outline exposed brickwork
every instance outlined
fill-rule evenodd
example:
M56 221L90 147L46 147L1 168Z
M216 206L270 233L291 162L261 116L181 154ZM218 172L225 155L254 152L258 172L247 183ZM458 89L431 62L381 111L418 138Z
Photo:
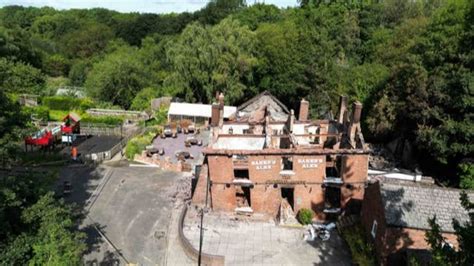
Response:
M364 184L367 180L368 164L368 155L357 155L359 156L344 155L342 158L342 178L345 183L352 184L349 186L341 186L341 206L345 207L350 204L356 205L360 205L360 204L364 197Z
M252 155L247 157L247 163L249 178L253 185L250 191L251 207L254 212L264 213L273 216L277 216L282 198L282 187L294 189L294 210L296 214L302 208L312 209L318 219L325 219L324 213L325 192L322 186L326 173L326 155L309 155L291 155L293 163L293 174L287 175L282 175L282 155ZM234 160L232 155L208 155L209 173L212 182L211 191L211 203L214 210L232 212L236 209L236 191L234 183ZM350 172L342 176L349 182L363 182L359 184L353 184L354 188L348 189L349 193L344 198L347 202L354 194L358 200L363 197L364 183L367 177L367 155L348 155L344 161L347 166L343 169ZM205 190L202 175L198 182L196 190ZM198 198L192 201L196 203L202 202L203 193L196 192ZM242 163L235 163L241 169Z
M384 208L382 204L382 200L380 192L380 186L378 182L377 183L369 185L365 191L364 200L362 205L361 216L361 221L366 233L366 238L373 243L377 253L378 261L383 262L384 260L382 254L386 253L384 252L385 245L384 240L386 232L386 223L384 213ZM375 238L371 235L371 232L374 221L378 222L377 223L377 228Z
M208 168L207 164L204 164L201 169L201 170L197 183L194 194L193 193L192 203L196 205L203 205L205 204L206 190L208 174Z
M306 121L308 120L309 110L309 102L303 99L302 101L301 99L300 106L299 117L298 117L300 121Z

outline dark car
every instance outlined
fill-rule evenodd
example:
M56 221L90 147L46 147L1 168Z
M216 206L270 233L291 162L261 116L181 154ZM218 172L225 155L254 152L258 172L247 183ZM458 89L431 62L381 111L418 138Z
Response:
M181 158L186 159L190 158L190 153L186 151L177 151L175 154L175 155L178 159Z

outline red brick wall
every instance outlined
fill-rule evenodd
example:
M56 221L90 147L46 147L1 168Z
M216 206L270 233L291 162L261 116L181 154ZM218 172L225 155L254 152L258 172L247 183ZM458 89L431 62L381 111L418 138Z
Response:
M208 168L207 164L203 164L201 170L200 175L197 182L194 194L193 193L192 203L198 205L203 205L205 204L206 190L208 174Z
M313 156L305 156L299 155L293 157L293 168L296 174L293 179L301 181L322 183L324 179L326 171L325 155ZM321 187L321 184L308 184L307 186L299 185L295 186L295 214L302 208L312 209L316 213L321 213L324 207L324 192Z
M368 164L368 155L344 155L342 158L342 164L341 169L343 182L352 184L352 187L343 186L341 189L341 206L344 208L353 201L356 204L360 204L364 197L364 188L365 184L363 182L367 182Z
M280 174L281 170L282 159L281 155L255 155L248 158L249 179L254 183L254 188L250 190L251 200L251 206L254 211L274 215L278 213L281 200L281 183L288 183L283 186L294 188L294 209L296 213L302 208L312 209L317 214L319 219L323 219L322 211L324 207L324 192L321 186L325 176L326 168L325 155L293 155L293 169L294 175L284 177ZM224 183L232 183L234 177L233 156L219 155L208 156L209 172L212 181L211 196L213 210L234 211L236 205L235 188L232 184L228 188ZM367 155L349 155L343 157L343 168L348 172L343 174L343 179L347 182L364 182L367 177ZM345 203L352 197L362 200L364 184L355 184L353 189L347 189L345 197L341 197ZM280 183L277 188L273 188L273 183Z
M281 197L280 188L276 189L271 185L258 185L258 183L263 183L269 180L280 180L281 160L281 156L249 156L248 160L249 162L249 175L250 179L255 185L253 189L251 189L251 201L252 209L256 212L266 213L274 216L278 213ZM270 161L275 163L267 166L271 169L260 169L263 167L256 162Z
M219 211L234 211L236 204L236 191L234 186L226 187L225 183L232 183L234 178L232 157L224 156L208 156L209 174L211 178L212 183L211 190L211 196L212 208Z
M361 221L366 233L366 238L373 243L377 253L378 260L381 262L383 261L384 245L385 247L384 240L386 232L386 224L383 204L380 192L380 186L378 182L377 183L369 185L365 191L364 199L362 204L361 217ZM374 219L377 221L377 226L376 235L375 239L372 237L371 232Z
M426 230L406 228L400 228L388 227L386 230L386 246L385 255L387 256L400 250L408 248L413 249L425 249L429 250L430 248L429 244L426 242L425 237ZM452 233L444 233L442 234L449 243L453 244L457 249L458 243L456 235Z

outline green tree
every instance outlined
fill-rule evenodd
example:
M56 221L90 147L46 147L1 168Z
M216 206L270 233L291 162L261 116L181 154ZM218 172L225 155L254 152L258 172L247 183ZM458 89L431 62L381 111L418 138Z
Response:
M33 256L28 263L30 265L80 265L82 254L85 250L85 245L83 241L85 237L83 233L79 233L74 230L74 222L71 216L71 209L67 207L63 202L57 202L53 197L53 193L48 193L40 198L38 202L23 212L23 220L32 226L37 226L37 231L34 242L31 243Z
M159 94L160 94L158 89L151 87L147 87L149 88L145 88L138 93L133 100L130 109L135 110L149 110L151 107L151 100L160 96Z
M174 73L166 82L168 86L174 86L180 89L188 100L195 100L199 102L212 102L216 91L225 92L227 103L234 103L241 99L252 82L252 70L257 65L257 60L253 53L255 46L255 35L246 27L240 25L235 19L225 19L214 27L203 26L197 23L190 24L183 32L176 42L170 43L167 54L173 66Z
M55 54L45 58L43 64L43 68L46 74L55 77L67 75L67 74L69 70L69 61L61 55L59 54Z
M459 164L458 168L460 179L460 187L464 189L474 189L474 163L470 162L465 162L460 164Z
M101 61L94 64L87 77L85 86L90 96L99 100L109 102L115 105L119 105L123 108L128 109L137 93L143 88L150 85L150 75L146 70L142 63L138 59L136 55L138 49L129 47L122 47L108 55Z
M74 58L86 58L100 54L106 47L109 42L114 36L112 30L108 27L104 25L96 23L87 23L79 29L66 35L62 38L63 48L65 52L69 57Z
M43 88L45 80L44 76L39 69L37 69L29 65L24 64L20 62L13 62L9 61L4 58L0 58L0 86L3 91L11 93L25 93L38 94L42 93Z
M462 205L469 214L469 220L463 223L453 218L453 224L459 245L459 249L457 250L450 248L445 245L445 240L441 233L440 227L436 221L436 217L430 218L428 221L432 230L426 232L425 238L431 247L431 251L433 256L433 261L434 265L470 265L474 259L474 204L469 199L467 194L464 190L460 195L460 200Z

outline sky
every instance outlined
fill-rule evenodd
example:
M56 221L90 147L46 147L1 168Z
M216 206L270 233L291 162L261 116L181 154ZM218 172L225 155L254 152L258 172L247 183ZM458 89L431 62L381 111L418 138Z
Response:
M205 6L208 0L0 0L0 7L11 5L31 6L38 7L49 6L58 9L83 8L89 8L100 7L123 12L160 13L169 13L174 12L178 13L186 11L195 11ZM297 0L247 0L247 4L252 4L256 2L263 2L267 4L273 4L280 7L297 6Z

